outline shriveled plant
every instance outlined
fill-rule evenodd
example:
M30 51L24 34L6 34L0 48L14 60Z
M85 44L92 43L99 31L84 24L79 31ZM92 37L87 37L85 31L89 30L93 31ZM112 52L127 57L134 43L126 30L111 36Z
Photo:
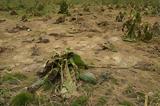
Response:
M124 12L119 12L119 13L116 17L116 21L118 22L122 22L124 19L126 13Z
M51 87L52 87L52 91L56 91L53 93L57 94L57 93L61 95L62 97L67 98L68 98L74 95L77 91L78 81L81 80L91 83L95 84L96 83L96 79L92 73L87 72L83 71L88 68L88 67L78 54L75 53L70 51L71 50L67 50L61 53L57 53L50 58L46 63L44 68L36 74L41 78L30 86L28 87L21 91L24 91L18 94L19 95L24 97L24 99L23 104L28 103L28 101L32 100L33 98L32 99L28 98L28 94L30 98L31 97L30 94L35 94L37 90L41 88L41 87L45 89L43 90L46 90ZM17 98L15 99L11 99L13 100L11 103L17 104L22 101L20 100L22 99L17 99L20 96L14 96ZM17 100L16 101L16 102L13 101ZM25 90L25 94L24 92Z
M151 30L151 26L147 23L144 23L142 22L140 13L136 11L132 11L129 18L123 25L122 31L125 33L123 37L123 38L124 41L128 41L132 42L140 40L143 41L147 41L151 40L153 35Z
M51 58L51 60L48 60L44 69L40 72L38 72L38 75L42 78L46 80L47 79L53 83L56 87L58 89L55 89L61 92L61 93L65 93L67 92L71 94L72 93L75 91L76 91L76 85L77 81L79 78L80 73L80 69L85 69L87 66L83 61L79 55L72 52L69 52L67 51L61 54L58 54L58 53ZM31 87L30 90L33 91L34 91L34 87Z

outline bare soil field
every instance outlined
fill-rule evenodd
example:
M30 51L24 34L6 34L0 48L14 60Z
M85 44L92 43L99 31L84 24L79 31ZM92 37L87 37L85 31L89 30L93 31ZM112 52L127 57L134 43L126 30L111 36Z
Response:
M84 96L87 97L87 100L82 100L79 105L73 105L76 97L66 100L56 97L49 90L48 92L41 90L37 92L38 95L44 97L45 100L38 106L64 106L71 106L69 105L78 106L144 106L146 99L149 97L150 102L147 106L160 106L160 96L155 96L160 94L160 37L152 40L146 43L141 41L133 43L129 42L124 42L121 37L125 34L122 31L123 22L117 22L116 17L120 11L125 11L125 9L112 9L105 7L87 7L89 8L75 7L70 9L71 16L66 16L58 14L48 17L37 17L31 18L24 22L21 21L21 17L14 15L10 15L6 12L0 10L0 72L1 78L7 72L12 73L16 72L23 73L27 78L17 83L4 83L0 82L0 88L7 89L11 91L3 97L0 103L3 104L9 105L10 98L13 96L23 88L30 85L38 79L37 73L44 65L50 56L56 51L60 52L67 48L69 48L80 55L88 65L96 66L86 70L95 74L98 83L94 85L85 83L79 87L80 91L75 97ZM145 16L141 17L143 21L152 24L156 22L160 22L160 16ZM49 100L50 105L46 104Z

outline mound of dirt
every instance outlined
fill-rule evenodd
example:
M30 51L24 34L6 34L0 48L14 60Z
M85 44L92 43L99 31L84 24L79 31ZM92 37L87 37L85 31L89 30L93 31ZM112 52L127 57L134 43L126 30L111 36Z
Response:
M6 29L7 32L10 33L16 33L22 31L30 31L32 30L28 27L24 25L19 25L17 24L16 26L10 29Z

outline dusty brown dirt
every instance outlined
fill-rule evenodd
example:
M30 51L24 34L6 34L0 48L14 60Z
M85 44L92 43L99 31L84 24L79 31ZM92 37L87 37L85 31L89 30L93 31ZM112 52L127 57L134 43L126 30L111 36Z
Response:
M101 97L106 97L106 102L104 106L119 106L120 103L124 101L129 101L136 106L144 106L144 100L140 101L137 98L137 96L129 96L125 92L130 85L134 90L136 92L141 92L146 94L160 90L160 67L160 54L159 41L152 41L148 43L141 42L133 43L126 42L122 41L121 37L123 34L121 30L122 24L121 22L116 22L115 19L120 10L110 10L106 8L100 9L102 8L91 8L90 11L85 11L82 9L71 9L71 16L65 17L65 23L64 20L55 25L56 19L62 16L58 15L52 16L52 18L44 21L44 18L34 18L30 19L26 22L21 22L19 18L15 19L15 15L13 19L0 16L0 20L6 20L1 22L0 23L0 74L9 69L12 72L21 72L32 79L37 78L35 74L39 70L54 51L62 51L66 48L70 48L74 51L81 55L85 60L87 64L91 64L97 66L104 66L107 68L94 68L88 69L96 74L98 81L103 81L99 84L94 86L90 97L88 101L88 105L95 106L99 101ZM109 50L102 50L102 44L107 42L111 43L116 47L117 52L113 52ZM26 26L32 30L19 30L15 32L8 32L7 29L12 29L17 25L22 25ZM144 16L144 20L152 24L155 22L160 21L160 17L154 17ZM23 87L29 83L26 82L23 86ZM134 65L140 65L135 68ZM100 78L106 76L106 79ZM151 66L149 65L154 64ZM110 68L115 67L117 68Z

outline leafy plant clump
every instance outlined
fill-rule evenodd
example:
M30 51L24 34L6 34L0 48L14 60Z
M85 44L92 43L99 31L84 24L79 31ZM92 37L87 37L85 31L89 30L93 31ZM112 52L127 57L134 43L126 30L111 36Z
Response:
M136 11L132 11L130 16L128 20L123 24L123 26L122 31L126 34L123 36L123 40L125 41L129 41L132 42L140 40L143 41L150 41L152 39L153 35L152 30L151 31L152 27L147 23L142 23L141 17L140 13Z
M48 60L45 66L42 70L37 73L40 78L39 80L34 83L30 86L23 89L21 93L20 93L14 97L13 98L11 104L13 104L13 106L20 106L26 105L29 101L34 100L32 101L36 103L35 99L31 97L33 96L29 94L35 94L37 90L38 90L42 87L45 91L50 89L51 87L53 92L53 93L57 94L57 92L59 96L59 94L64 98L69 98L75 94L76 94L77 90L78 81L81 80L91 83L94 83L95 85L96 80L95 76L92 74L88 72L87 71L85 75L85 71L84 70L88 68L88 67L78 54L75 53L68 50L65 51L61 53L57 53L51 57L52 58ZM15 104L17 105L14 105Z
M58 13L60 14L64 14L69 15L69 9L68 11L69 6L65 0L63 0L58 4L60 5L60 9Z
M45 66L41 72L40 70L37 74L39 75L40 79L26 89L30 92L33 93L37 91L40 87L43 87L45 91L46 90L52 88L56 91L54 92L58 92L61 94L66 96L67 95L71 96L73 93L77 91L77 85L79 80L82 80L89 83L96 84L96 77L91 73L83 71L88 68L88 67L78 54L75 53L67 50L67 51L61 53L57 53L53 56L52 56L50 60L48 60Z
M51 58L52 59L48 61L43 71L38 73L38 75L42 78L48 79L50 81L55 85L58 87L55 87L59 89L56 89L62 93L67 93L67 92L71 94L72 93L75 91L76 91L76 85L77 81L79 78L80 73L80 69L85 69L87 66L78 54L74 54L76 53L65 51L67 52L61 53L63 54L58 54L58 53Z
M75 53L68 50L65 51L61 53L57 53L50 58L47 62L45 66L42 70L37 73L40 78L40 79L31 85L32 86L27 87L24 89L17 95L12 99L11 106L24 106L30 103L36 103L37 99L33 98L33 95L30 94L36 94L36 91L42 87L45 90L49 90L51 87L53 92L54 90L56 95L57 93L61 95L64 98L69 98L75 94L76 94L77 90L78 81L81 80L83 80L90 83L94 83L95 85L96 79L92 73L87 72L87 75L83 70L87 69L88 67L78 54ZM83 98L82 101L83 103ZM84 74L81 74L82 73ZM21 99L22 98L24 99Z

